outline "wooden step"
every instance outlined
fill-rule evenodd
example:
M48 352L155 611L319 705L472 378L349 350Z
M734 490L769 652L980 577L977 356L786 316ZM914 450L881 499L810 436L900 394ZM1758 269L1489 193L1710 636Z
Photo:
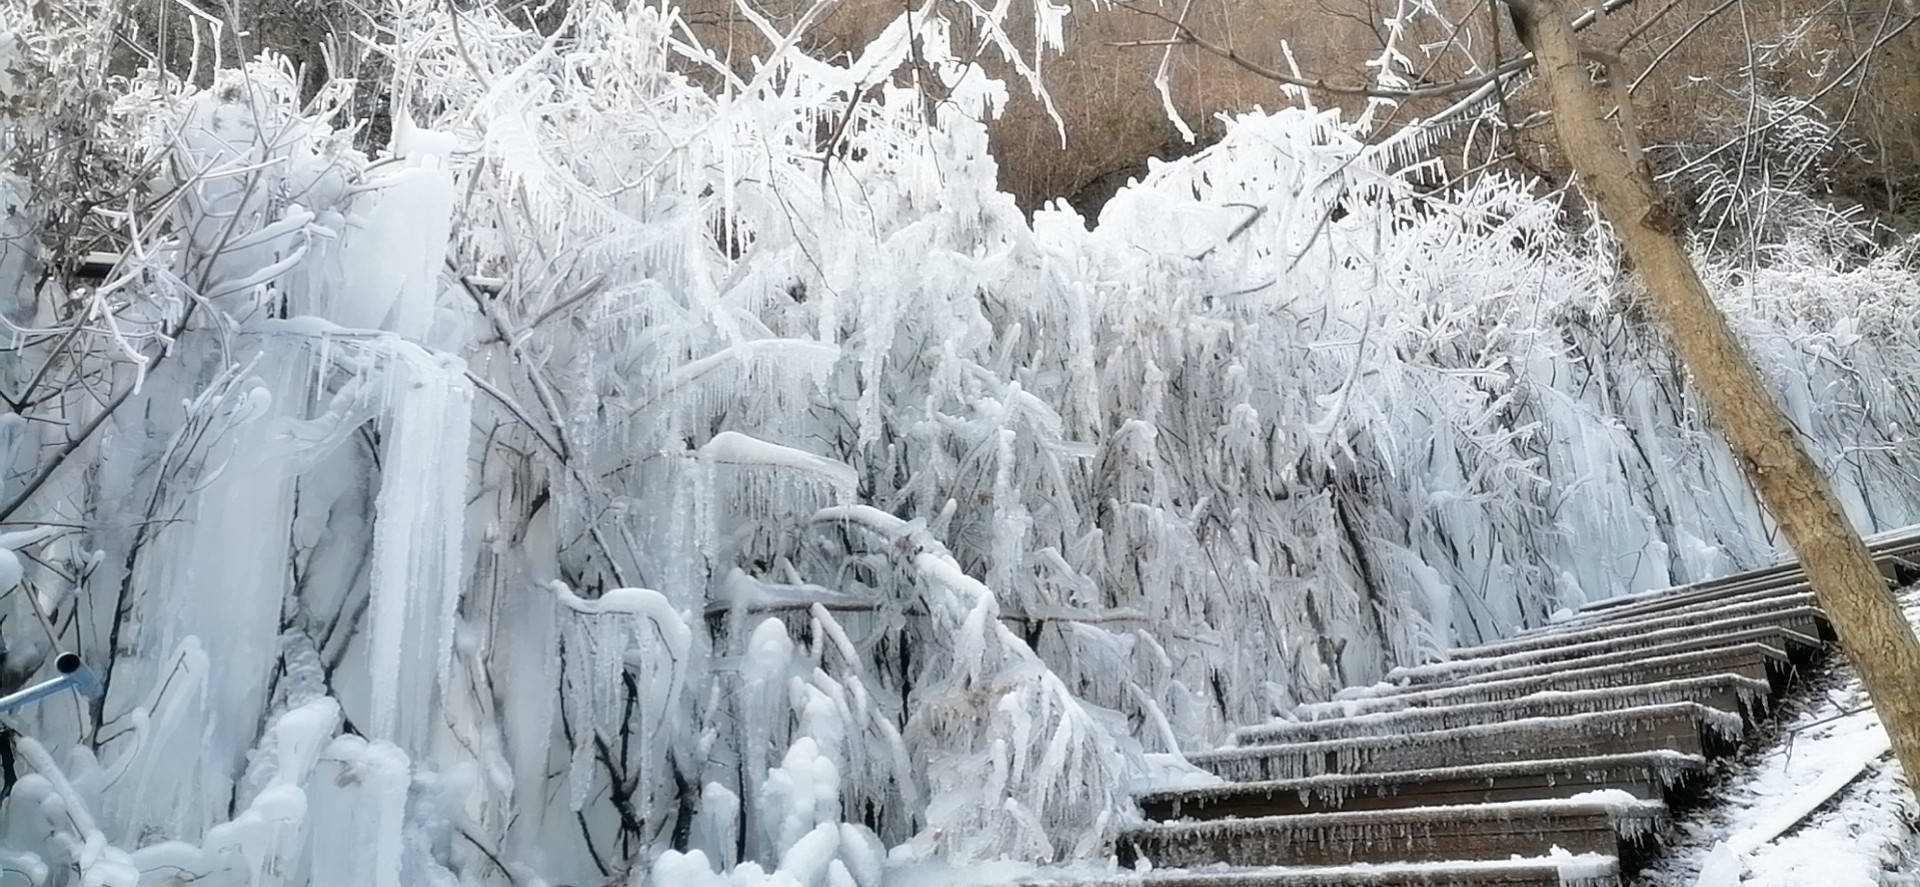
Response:
M1811 592L1799 590L1710 601L1652 613L1623 614L1619 619L1564 623L1520 633L1506 640L1456 649L1461 657L1506 655L1523 650L1549 649L1565 643L1583 643L1593 640L1630 637L1637 634L1800 608L1814 608L1823 628L1822 637L1831 636L1824 630L1825 618Z
M1271 745L1232 747L1189 756L1190 763L1225 779L1241 781L1281 780L1335 774L1440 768L1537 758L1567 758L1666 750L1706 757L1738 739L1745 727L1739 716L1691 703L1674 703L1553 718L1535 718L1420 733L1373 736Z
M1714 611L1733 604L1812 594L1811 589L1802 581L1769 588L1712 592L1691 592L1601 611L1562 612L1554 621L1515 633L1514 638L1530 638L1541 635L1655 616ZM1818 608L1818 601L1808 596L1804 605Z
M1682 640L1710 637L1722 637L1748 629L1777 626L1809 638L1819 638L1825 620L1817 608L1801 607L1782 611L1753 614L1684 626L1491 657L1455 658L1414 666L1397 668L1387 674L1386 681L1397 684L1435 683L1468 674L1481 673L1529 664L1562 663L1604 653L1643 650ZM1790 655L1799 652L1788 648Z
M1554 648L1566 645L1621 638L1663 630L1687 627L1746 616L1774 613L1817 606L1810 592L1772 598L1608 623L1586 628L1572 628L1564 631L1454 649L1454 658L1485 658Z
M1758 643L1782 650L1789 659L1798 663L1810 662L1825 646L1820 640L1779 625L1763 625L1726 633L1699 632L1695 637L1678 639L1646 648L1597 652L1568 660L1539 663L1523 663L1485 671L1469 672L1435 680L1393 684L1375 685L1373 695L1389 695L1484 682L1539 676L1559 671L1611 666L1691 652L1705 651L1750 643Z
M1724 591L1730 588L1763 588L1767 583L1790 584L1801 580L1796 563L1790 570L1777 565L1694 583L1613 596L1581 604L1572 611L1581 614L1594 614L1677 596Z
M1252 817L1561 798L1601 789L1618 789L1645 800L1662 800L1676 786L1695 783L1705 771L1706 758L1668 750L1628 754L1521 760L1424 770L1351 774L1253 782L1232 782L1211 786L1152 791L1140 796L1139 803L1148 818L1156 820L1206 820L1227 817Z
M1551 800L1219 820L1201 822L1153 824L1122 833L1116 847L1122 866L1143 858L1157 867L1189 868L1221 864L1252 866L1349 865L1355 863L1401 863L1548 855L1556 848L1569 853L1631 858L1666 823L1666 805L1616 794L1603 800Z
M1312 719L1349 716L1417 707L1508 701L1544 691L1574 691L1659 683L1677 679L1724 673L1738 675L1780 687L1792 670L1791 660L1783 650L1763 644L1747 643L1701 651L1651 658L1623 664L1568 670L1543 675L1481 682L1387 695L1358 695L1325 703L1305 704L1295 709L1302 717Z
M1804 575L1797 560L1788 560L1752 570L1727 575L1687 585L1617 596L1587 603L1579 608L1581 612L1598 612L1673 595L1700 592L1726 591L1730 589L1762 587L1768 583L1789 584L1804 581ZM1920 556L1920 529L1910 527L1868 537L1867 545L1877 561L1884 562Z
M1728 604L1811 593L1805 582L1796 582L1754 589L1721 589L1683 593L1595 612L1578 612L1540 626L1528 628L1516 633L1514 637L1531 637L1579 627L1586 627L1634 618L1644 618L1651 615L1698 611Z
M1021 887L1620 887L1620 863L1615 857L1598 854L1563 855L1401 864L1363 864L1332 866L1283 866L1240 868L1210 868L1202 872L1167 868L1140 875L1122 875L1099 881L1027 881Z
M1804 601L1803 605L1819 611L1816 599L1803 583L1779 588L1728 595L1718 595L1696 598L1681 598L1622 608L1601 614L1576 616L1519 632L1512 636L1512 640L1524 640L1588 629L1601 628L1621 622L1719 612L1731 606L1788 598ZM1819 618L1824 622L1825 617L1822 612Z
M1256 745L1423 732L1538 717L1556 717L1679 702L1691 702L1732 713L1745 713L1751 720L1763 711L1770 688L1766 681L1725 673L1648 684L1575 691L1545 691L1509 700L1398 709L1348 717L1330 717L1317 720L1278 721L1242 728L1233 734L1234 745Z
M1700 585L1669 589L1654 595L1612 601L1612 606L1575 609L1569 616L1539 628L1526 629L1534 633L1568 621L1621 618L1626 612L1667 610L1734 598L1805 592L1810 590L1804 577L1796 572L1749 581L1714 585Z

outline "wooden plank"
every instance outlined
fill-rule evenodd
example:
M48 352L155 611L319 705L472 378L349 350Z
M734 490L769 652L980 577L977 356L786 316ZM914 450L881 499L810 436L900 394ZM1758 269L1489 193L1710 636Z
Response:
M1415 707L1352 716L1295 721L1280 721L1240 728L1233 736L1234 745L1251 745L1323 740L1357 736L1405 734L1540 717L1556 717L1688 701L1731 713L1757 715L1770 689L1767 681L1721 673L1655 683L1577 691L1549 691L1498 701Z
M1020 887L1621 887L1619 859L1590 853L1582 856L1531 857L1415 864L1375 864L1363 866L1293 866L1247 867L1201 871L1161 870L1139 875L1125 874L1098 881L1026 881Z
M1665 800L1669 791L1696 783L1706 768L1705 758L1666 751L1633 754L1526 760L1433 769L1238 783L1148 792L1138 799L1149 820L1197 820L1484 803L1570 797L1583 792L1614 788L1646 800Z
M1806 595L1811 596L1811 589L1804 583L1795 583L1774 588L1730 593L1701 593L1624 607L1598 614L1581 615L1515 633L1514 639L1532 638L1555 635L1583 629L1600 627L1617 622L1691 613L1711 612L1731 605ZM1808 605L1817 607L1817 602Z
M1645 800L1661 800L1665 796L1660 784L1650 779L1557 782L1542 776L1510 776L1470 781L1437 781L1405 786L1369 784L1337 799L1293 792L1223 796L1216 804L1185 806L1186 816L1158 816L1175 808L1167 807L1149 809L1149 819L1190 819L1245 818L1275 815L1294 815L1359 810L1378 810L1427 806L1442 806L1559 798L1569 798L1583 791L1618 789Z
M1725 636L1748 629L1777 626L1807 638L1819 638L1825 621L1818 609L1809 606L1739 616L1700 623L1519 652L1500 656L1463 657L1396 669L1386 675L1387 682L1405 685L1440 682L1455 677L1530 664L1555 662L1562 663L1590 656L1620 651L1645 650L1678 641ZM1819 646L1809 649L1795 649L1803 640L1783 648L1798 661L1824 651Z
M1554 718L1536 718L1427 732L1269 745L1232 747L1190 756L1189 762L1225 779L1248 782L1370 772L1419 770L1540 758L1571 758L1668 750L1704 758L1722 750L1745 729L1737 717L1690 703L1676 703Z
M1456 658L1483 658L1556 648L1563 645L1629 637L1633 635L1686 627L1740 617L1818 607L1811 593L1798 593L1781 597L1739 602L1705 609L1673 612L1587 627L1571 627L1564 631L1453 649Z
M1562 661L1527 663L1441 678L1427 682L1412 682L1378 689L1378 695L1390 695L1436 688L1543 675L1563 670L1611 666L1691 652L1705 651L1751 643L1758 643L1779 649L1791 659L1804 662L1809 656L1797 656L1791 651L1817 651L1823 648L1822 641L1778 625L1762 625L1729 633L1702 632L1694 637L1675 640L1644 648L1598 652Z
M1613 804L1570 801L1526 801L1495 804L1233 819L1193 823L1156 824L1122 833L1116 847L1122 866L1144 858L1157 867L1198 867L1225 863L1240 866L1335 865L1508 858L1512 856L1546 856L1555 846L1567 852L1620 856L1665 821L1665 805L1655 803Z
M1763 644L1749 643L1720 648L1645 659L1625 664L1565 670L1543 675L1481 682L1387 695L1372 695L1303 706L1296 710L1305 718L1350 716L1415 707L1508 701L1544 691L1574 691L1648 684L1720 673L1733 674L1780 686L1791 669L1791 660L1783 650Z
M1626 608L1659 605L1663 603L1680 600L1691 601L1747 593L1773 591L1805 585L1805 578L1796 566L1791 568L1774 567L1743 574L1736 574L1705 582L1662 590L1653 594L1617 597L1583 605L1575 610L1576 614L1599 616L1608 615Z
M1579 608L1582 612L1598 612L1678 594L1723 592L1732 589L1765 587L1768 583L1787 584L1803 581L1804 575L1797 560L1787 560L1763 567L1731 574L1683 586L1609 598L1587 603ZM1909 527L1868 538L1868 548L1883 565L1883 573L1891 573L1886 562L1920 554L1920 527Z

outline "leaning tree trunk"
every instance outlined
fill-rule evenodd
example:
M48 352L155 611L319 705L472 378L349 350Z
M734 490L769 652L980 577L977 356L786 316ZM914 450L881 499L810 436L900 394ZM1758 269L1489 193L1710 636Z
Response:
M1762 383L1758 373L1704 287L1684 251L1677 222L1662 207L1638 150L1629 107L1621 107L1622 133L1608 125L1582 60L1582 51L1557 0L1506 0L1519 37L1534 53L1549 94L1561 146L1643 278L1650 299L1671 333L1672 343L1748 477L1802 562L1809 583L1831 620L1846 655L1858 671L1911 783L1920 779L1920 646L1863 542L1844 515L1827 482ZM1626 72L1610 70L1614 83Z

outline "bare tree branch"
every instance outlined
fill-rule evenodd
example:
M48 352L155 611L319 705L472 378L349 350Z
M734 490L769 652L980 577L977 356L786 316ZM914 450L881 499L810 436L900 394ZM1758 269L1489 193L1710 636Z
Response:
M1873 58L1881 47L1895 39L1920 21L1920 13L1916 13L1888 31L1850 64L1825 85L1804 99L1790 111L1775 115L1773 119L1692 159L1676 168L1659 174L1655 180L1666 181L1682 174L1762 133L1770 130L1784 121L1792 119L1802 111L1812 107L1818 100L1847 82Z
M1121 8L1168 23L1176 29L1176 36L1164 39L1109 42L1110 47L1159 47L1189 45L1230 62L1255 75L1280 83L1332 94L1403 100L1447 96L1478 89L1500 78L1524 69L1532 63L1528 57L1511 59L1501 63L1491 70L1475 76L1445 83L1404 89L1375 86L1331 83L1323 79L1296 76L1247 57L1231 47L1218 43L1199 34L1183 21L1156 10L1131 3L1118 3Z

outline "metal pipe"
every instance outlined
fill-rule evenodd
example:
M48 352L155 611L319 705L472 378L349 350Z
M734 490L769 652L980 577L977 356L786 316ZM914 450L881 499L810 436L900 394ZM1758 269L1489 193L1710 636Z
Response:
M56 657L55 666L58 676L0 697L0 714L9 713L27 704L66 690L71 690L85 697L96 697L103 691L100 682L95 674L85 666L77 654L65 651Z

